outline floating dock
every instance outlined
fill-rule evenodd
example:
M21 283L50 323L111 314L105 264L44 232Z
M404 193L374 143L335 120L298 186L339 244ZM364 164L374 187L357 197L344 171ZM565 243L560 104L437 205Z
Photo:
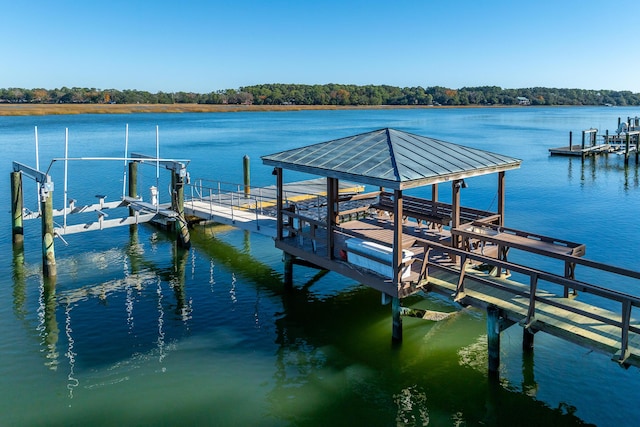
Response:
M625 156L625 163L628 163L630 155L635 153L636 159L636 163L639 161L638 156L640 149L640 118L637 117L633 118L628 118L626 122L622 122L619 117L618 124L617 133L610 135L608 129L603 136L603 143L598 143L598 129L593 128L582 131L582 139L580 144L573 144L573 132L569 132L569 145L561 147L553 148L549 149L550 155L571 156L580 157L584 159L586 157L612 153Z

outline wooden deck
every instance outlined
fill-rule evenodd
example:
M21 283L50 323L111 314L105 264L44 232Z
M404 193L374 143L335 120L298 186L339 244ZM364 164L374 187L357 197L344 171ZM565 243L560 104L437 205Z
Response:
M542 331L590 349L605 353L622 364L640 366L640 319L631 315L631 307L640 307L640 298L606 289L573 279L574 269L568 271L569 277L536 270L499 259L498 252L488 253L479 248L470 251L450 248L451 232L435 230L408 220L403 227L402 247L413 252L415 260L411 264L411 275L402 282L400 293L401 297L420 291L437 293L453 298L461 304L482 308L493 306L498 308L503 319L511 323L518 323L533 332ZM275 243L277 247L294 256L321 268L337 272L382 292L395 292L396 288L389 278L349 262L349 251L345 242L352 238L364 239L389 246L393 237L392 221L376 218L344 222L335 229L335 246L331 259L326 250L326 231L312 224L290 230L291 236ZM596 267L592 261L584 260L577 255L584 254L584 245L557 239L546 241L537 236L533 238L505 232L505 240L516 249L553 256L567 262ZM522 284L505 276L496 277L477 267L487 265L497 265L502 269L530 276L530 283ZM569 287L602 297L603 306L581 302L578 297L566 295ZM619 311L606 308L613 301L621 304ZM460 263L453 263L451 254L461 259ZM622 270L613 273L630 273Z
M293 263L330 270L384 293L402 298L417 292L435 292L452 298L462 304L481 308L496 307L503 321L510 324L518 323L532 332L543 331L590 349L605 353L622 364L640 366L640 320L634 315L640 304L640 297L609 290L575 278L575 266L580 265L638 279L640 274L582 259L586 249L582 244L498 226L492 223L494 217L486 216L487 221L477 221L474 212L459 228L435 227L427 220L413 221L409 215L404 219L401 240L403 249L411 250L412 258L407 264L411 271L402 281L400 288L388 277L350 262L350 253L355 254L347 245L348 239L358 239L379 244L391 249L394 236L393 223L389 216L372 214L381 206L366 204L356 210L358 220L347 220L333 228L333 250L329 254L326 219L307 216L312 211L298 210L283 211L284 237L274 243ZM261 216L254 210L243 208L228 213L225 220L220 219L221 206L212 217L210 201L191 201L185 203L185 211L206 218L275 237L277 219L271 216ZM510 248L558 259L565 263L564 274L555 274L508 262L506 255ZM573 294L569 295L568 289L576 289L602 297L603 305L586 304ZM487 265L529 277L529 283L521 283L506 276L490 274ZM459 236L464 246L457 249L450 247L453 236ZM345 220L352 215L338 215ZM362 219L362 213L370 213ZM366 258L371 255L357 254Z
M612 151L612 150L609 144L599 144L583 148L579 145L559 147L549 149L549 154L554 155L571 156L584 157L597 154L608 153Z

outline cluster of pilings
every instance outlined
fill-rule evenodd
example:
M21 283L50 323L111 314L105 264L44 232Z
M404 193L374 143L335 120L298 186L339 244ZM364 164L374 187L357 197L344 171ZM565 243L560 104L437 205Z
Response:
M24 243L24 205L23 174L33 179L38 183L39 215L41 220L42 254L43 275L50 278L57 277L55 254L55 242L56 232L54 227L53 192L54 187L52 179L48 174L14 161L14 171L10 173L11 185L12 239L15 250L22 250ZM172 193L171 204L171 209L175 214L172 221L168 223L176 234L179 246L183 248L190 248L190 237L187 223L184 212L184 188L188 175L183 163L171 161L162 161L163 165L172 171L171 182ZM138 198L137 180L138 176L138 164L143 161L161 161L144 156L139 157L128 162L128 197L134 199ZM123 225L129 224L131 233L137 232L137 221L123 222ZM132 219L136 214L134 207L129 204L129 215Z

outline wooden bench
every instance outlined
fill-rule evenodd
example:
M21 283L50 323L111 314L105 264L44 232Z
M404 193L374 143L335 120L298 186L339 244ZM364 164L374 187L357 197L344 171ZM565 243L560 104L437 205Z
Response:
M420 226L423 221L428 224L433 228L437 228L441 229L443 225L449 225L451 220L450 214L447 214L440 204L435 204L431 201L412 197L403 197L403 220L413 217ZM394 210L393 194L384 192L380 194L378 202L370 206L378 211L384 211L393 214Z
M422 221L430 225L431 228L436 228L441 230L443 226L449 226L452 218L452 208L450 204L442 203L420 198L409 196L403 196L403 219L412 218L421 225ZM485 211L472 208L460 207L460 222L466 223L477 221L496 222L500 217L494 212ZM372 204L371 208L382 211L393 213L394 207L393 194L388 192L382 192L377 203Z
M451 230L452 236L461 236L463 248L472 252L479 248L483 250L486 244L493 246L498 260L507 261L507 254L511 248L552 258L558 258L564 260L565 268L564 277L575 279L575 262L566 260L566 256L581 257L585 255L587 247L583 244L502 226L480 221L476 221ZM502 275L499 268L496 275ZM566 288L564 297L568 296Z

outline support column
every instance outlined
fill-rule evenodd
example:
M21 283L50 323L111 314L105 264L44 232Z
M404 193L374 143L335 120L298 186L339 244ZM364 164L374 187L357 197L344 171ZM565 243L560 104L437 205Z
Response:
M572 145L572 131L570 131L569 134L569 148L571 152L573 150Z
M11 193L12 203L11 207L12 211L12 240L14 245L23 246L24 239L23 218L23 191L22 174L19 172L11 172Z
M129 162L128 167L128 196L132 198L138 198L137 186L138 162ZM132 234L137 232L137 224L130 224L129 229ZM135 216L135 210L130 207L129 210L129 216Z
M393 252L393 280L396 286L395 295L392 299L392 341L397 342L402 342L402 325L400 299L398 296L400 293L402 285L401 272L402 255L403 213L403 196L401 190L394 190L394 229Z
M244 196L245 198L249 198L250 194L250 158L247 154L243 158L243 170L244 192Z
M392 342L398 343L402 341L403 335L401 312L400 298L396 297L392 297Z
M523 328L523 347L522 347L524 352L533 352L534 344L534 333L528 328Z
M327 181L327 255L328 259L333 259L334 257L335 242L334 235L334 228L337 224L338 220L338 179L328 177Z
M52 183L41 183L40 192L40 197L42 216L42 239L43 271L44 277L56 277L57 275L54 246L53 204L53 191L47 188Z
M505 173L506 172L502 171L498 173L497 206L499 217L500 215L499 223L500 227L505 225L505 204L506 206L505 198L506 200L505 193L505 187L506 181L505 177Z
M625 146L624 164L627 165L628 165L629 161L630 149L630 136L629 131L626 133Z
M180 247L186 249L190 248L190 236L188 228L188 224L184 212L184 183L186 175L186 169L182 169L173 172L172 179L173 196L172 205L173 210L178 214L175 224L176 232L178 239L178 243Z
M285 252L284 255L284 282L285 288L289 289L293 287L293 264L294 256L290 254Z
M451 229L457 228L460 223L460 193L462 184L462 180L454 180L452 183L452 216ZM452 233L451 238L451 246L457 249L461 247L461 240L459 235ZM451 258L454 263L457 262L458 257L452 254Z
M438 192L438 183L435 183L431 185L432 193L431 197L432 205L432 213L435 217L437 214Z
M284 224L283 219L283 179L282 168L278 168L274 168L274 172L276 176L276 190L277 188L276 197L277 223L277 230L276 241L283 241L283 228Z
M491 304L487 309L487 326L488 348L488 368L489 376L497 376L499 371L500 359L500 328L499 309Z

